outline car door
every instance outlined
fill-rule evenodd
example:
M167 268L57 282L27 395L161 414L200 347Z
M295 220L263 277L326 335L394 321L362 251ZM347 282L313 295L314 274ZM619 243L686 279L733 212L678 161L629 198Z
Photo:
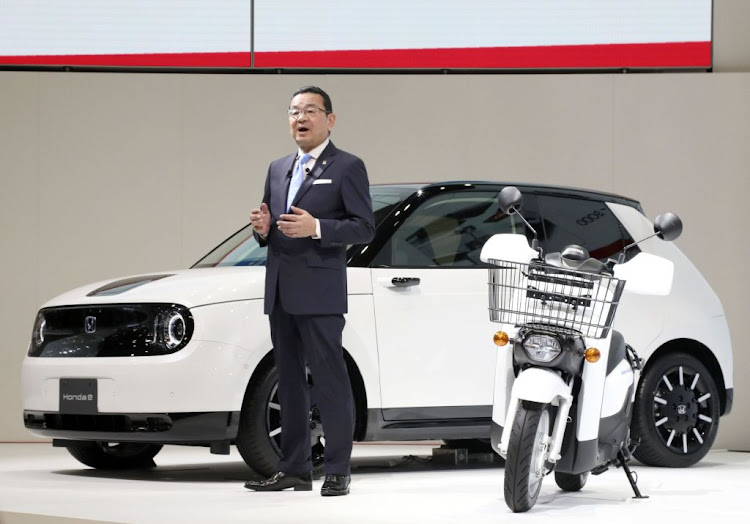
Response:
M487 291L487 270L479 257L482 246L495 233L526 232L518 217L509 217L498 210L495 190L455 190L440 193L425 200L407 216L374 258L372 265L372 281L384 419L420 419L489 416L493 390L496 350L491 336L498 327L489 321Z

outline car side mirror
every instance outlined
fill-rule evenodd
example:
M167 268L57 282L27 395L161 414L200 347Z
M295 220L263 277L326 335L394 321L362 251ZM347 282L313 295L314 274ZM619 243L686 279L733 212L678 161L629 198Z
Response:
M681 235L683 227L681 219L674 213L667 212L658 215L654 221L654 231L658 237L666 241L672 241L676 239Z
M507 186L501 190L498 196L498 204L502 212L508 215L518 212L521 208L523 203L523 197L520 191L514 186Z

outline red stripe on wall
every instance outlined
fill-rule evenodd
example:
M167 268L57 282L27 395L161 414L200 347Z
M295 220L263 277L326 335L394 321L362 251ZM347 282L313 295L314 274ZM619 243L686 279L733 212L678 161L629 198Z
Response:
M197 68L250 68L250 51L244 52L202 53L165 53L143 54L113 54L91 55L56 55L0 56L0 64L7 65L51 65L123 67L174 67Z
M502 69L631 68L711 68L711 41L703 42L624 44L610 44L559 46L372 50L348 50L255 52L255 68L438 68ZM147 54L0 56L0 65L50 65L130 67L241 68L250 68L250 52L228 52L224 53L169 53Z
M687 67L711 68L711 42L623 44L515 47L419 49L327 51L255 52L255 66L262 68L522 68L529 69L562 68L634 68Z

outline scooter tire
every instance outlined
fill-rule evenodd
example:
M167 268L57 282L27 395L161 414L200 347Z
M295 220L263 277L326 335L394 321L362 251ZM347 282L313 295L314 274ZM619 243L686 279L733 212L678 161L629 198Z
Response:
M585 485L589 476L589 471L581 474L572 474L557 472L555 472L555 481L559 488L567 492L573 492L580 491Z
M528 511L534 506L541 490L542 481L546 473L545 466L548 457L539 455L541 439L550 437L553 425L550 405L526 401L521 401L512 426L505 466L504 493L506 504L515 513Z

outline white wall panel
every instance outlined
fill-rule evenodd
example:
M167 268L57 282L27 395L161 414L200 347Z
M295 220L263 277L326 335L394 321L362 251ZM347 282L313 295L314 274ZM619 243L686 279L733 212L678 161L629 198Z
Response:
M622 193L641 199L650 216L668 208L682 215L686 234L676 243L700 269L722 298L733 335L737 384L750 367L750 358L742 349L742 326L750 313L745 298L749 281L731 265L750 257L743 233L750 223L745 199L750 190L750 125L750 74L600 75L282 75L87 74L0 72L0 161L2 314L4 345L0 357L4 401L0 410L0 440L31 440L22 426L19 371L36 309L51 296L79 284L107 277L187 266L248 220L248 211L260 201L268 162L295 149L283 112L295 87L316 83L329 90L338 117L332 140L364 158L373 183L458 179L488 179L560 184ZM750 442L741 424L750 414L748 392L737 388L733 415L722 421L717 447L750 449Z

